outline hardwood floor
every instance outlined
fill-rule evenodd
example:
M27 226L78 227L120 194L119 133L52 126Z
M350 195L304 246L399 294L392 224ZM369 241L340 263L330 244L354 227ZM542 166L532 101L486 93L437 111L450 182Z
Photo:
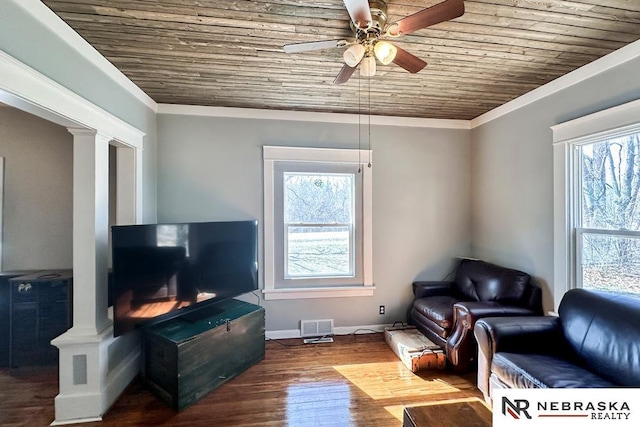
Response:
M437 402L441 404L469 400L481 400L481 394L475 387L475 373L460 377L449 372L436 370L414 374L405 368L386 344L382 334L335 336L335 343L302 345L300 340L267 341L266 359L210 393L197 403L180 413L175 413L146 390L142 380L136 379L108 412L101 423L88 425L126 426L401 426L403 406ZM0 426L47 426L54 418L53 400L58 391L57 367L36 368L0 369Z

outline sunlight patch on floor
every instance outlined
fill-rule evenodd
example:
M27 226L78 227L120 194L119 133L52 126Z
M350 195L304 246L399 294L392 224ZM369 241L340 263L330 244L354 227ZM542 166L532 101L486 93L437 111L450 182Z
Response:
M385 362L381 363L371 363L333 366L333 368L353 384L374 400L404 397L426 396L443 393L451 393L460 391L459 389L437 378L423 378L411 372L400 362Z
M388 412L395 418L399 420L401 423L403 420L403 414L404 406L402 405L393 405L391 406L385 406L384 409Z

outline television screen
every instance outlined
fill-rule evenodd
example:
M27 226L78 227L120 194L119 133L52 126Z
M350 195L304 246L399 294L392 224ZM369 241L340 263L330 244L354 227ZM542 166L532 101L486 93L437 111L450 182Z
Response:
M118 336L152 320L160 320L191 311L194 306L237 296L258 289L258 230L257 221L236 221L232 222L215 222L116 226L112 226L112 290L114 318L114 335Z

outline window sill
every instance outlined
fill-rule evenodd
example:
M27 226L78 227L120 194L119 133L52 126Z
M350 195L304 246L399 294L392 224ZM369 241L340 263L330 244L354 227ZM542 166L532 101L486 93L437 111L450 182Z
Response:
M318 298L349 297L372 296L376 286L350 286L348 287L335 287L313 288L293 288L271 289L263 290L264 298L266 300L303 299Z

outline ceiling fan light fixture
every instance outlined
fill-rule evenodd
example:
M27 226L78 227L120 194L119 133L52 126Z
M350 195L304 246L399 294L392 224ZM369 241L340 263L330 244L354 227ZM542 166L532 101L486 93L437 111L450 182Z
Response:
M387 65L391 63L395 59L397 52L397 48L392 44L385 41L380 41L375 44L374 51L376 57L383 65Z
M361 76L367 77L371 77L375 76L376 72L376 61L374 56L370 55L364 58L361 63L360 68L360 72Z
M356 67L361 61L365 54L365 49L363 45L356 43L351 46L347 49L345 51L343 55L344 62L351 67Z

